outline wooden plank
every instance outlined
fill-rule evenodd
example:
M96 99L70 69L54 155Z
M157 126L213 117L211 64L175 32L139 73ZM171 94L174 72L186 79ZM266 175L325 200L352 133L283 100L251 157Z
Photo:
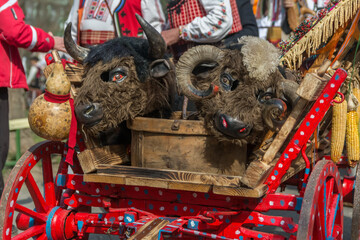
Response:
M169 221L164 219L157 218L153 220L148 222L144 225L133 235L128 239L130 240L157 240L158 238L158 234L161 229L170 223Z
M137 131L143 131L155 133L168 134L196 135L210 135L204 127L204 123L201 121L191 120L169 119L161 119L151 118L137 117L135 121L133 120L127 122L127 126L131 129Z
M101 164L113 165L120 164L130 163L130 160L127 154L126 145L110 145L108 146L99 147L91 149L86 149L79 154L78 153L78 158L84 173L90 173L96 171L97 166Z
M126 177L115 176L103 174L94 173L90 173L88 174L84 174L84 182L90 182L101 183L114 184L118 184L125 185L126 179Z
M191 183L173 182L168 182L168 188L174 190L180 190L189 191L189 188L191 191L207 193L208 192L211 190L212 185L203 185Z
M204 128L204 121L188 121L163 119L141 118L135 118L130 124L128 121L128 125L132 131L131 162L133 166L158 169L168 169L195 172L201 172L240 176L244 173L247 156L247 150L246 146L240 147L232 142L220 142L213 136L203 134ZM193 123L198 126L194 128ZM184 122L191 122L189 125Z
M240 177L234 176L221 175L208 173L203 173L183 171L168 170L154 169L115 165L116 166L100 165L97 168L97 172L101 174L123 177L143 179L145 186L148 179L158 180L172 182L188 183L206 185L228 186L231 187L241 187Z
M25 129L30 127L29 125L28 118L23 118L19 119L15 119L9 120L9 130L11 131L19 129Z

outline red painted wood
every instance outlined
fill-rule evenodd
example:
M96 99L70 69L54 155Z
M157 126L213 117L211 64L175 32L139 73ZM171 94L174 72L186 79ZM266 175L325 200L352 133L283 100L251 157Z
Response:
M266 183L269 187L268 193L274 193L279 186L282 178L290 166L292 161L299 155L300 151L305 145L322 119L326 112L329 108L333 99L339 88L344 81L346 79L347 75L346 71L342 69L338 69L334 74L325 87L319 98L317 99L307 115L305 117L292 139L282 154L276 165L267 179Z
M45 198L46 204L52 208L56 206L55 191L54 179L53 174L52 166L51 157L50 155L44 155L42 159L43 178L44 182Z
M42 195L37 184L34 179L34 178L30 172L29 172L25 180L26 185L34 203L37 212L46 212L49 210L49 206L45 203L45 200Z

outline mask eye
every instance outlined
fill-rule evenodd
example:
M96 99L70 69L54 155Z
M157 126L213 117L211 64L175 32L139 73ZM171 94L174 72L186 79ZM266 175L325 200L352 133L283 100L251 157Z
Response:
M108 82L112 82L119 83L126 79L127 75L125 70L121 68L116 68L109 72L109 75Z
M231 75L227 73L222 73L220 77L220 83L222 87L225 91L232 91L237 87L238 83L238 81L233 79Z

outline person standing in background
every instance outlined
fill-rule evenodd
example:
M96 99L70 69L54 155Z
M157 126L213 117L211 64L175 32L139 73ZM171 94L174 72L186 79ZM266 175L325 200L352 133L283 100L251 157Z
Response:
M25 16L22 10L18 4L17 0L0 0L0 85L0 156L0 193L2 193L4 186L4 181L1 170L3 169L7 157L9 146L9 113L8 88L19 88L28 89L24 70L18 49L19 48L24 48L30 51L36 52L34 51L46 52L52 49L63 51L66 51L64 45L62 37L54 37L52 33L48 33L43 30L27 24L24 21Z
M257 36L258 34L255 17L252 11L252 7L249 0L219 0L215 1L211 0L171 0L168 5L168 20L170 25L170 29L163 31L162 35L167 45L172 47L175 60L179 58L181 54L191 47L198 44L214 44L220 46L226 46L236 42L242 36L246 35Z
M111 39L124 36L131 37L143 37L143 32L135 17L135 13L139 14L159 32L161 32L165 22L165 18L159 0L74 0L73 5L66 23L66 25L71 22L72 24L72 38L81 46L86 47L103 43Z

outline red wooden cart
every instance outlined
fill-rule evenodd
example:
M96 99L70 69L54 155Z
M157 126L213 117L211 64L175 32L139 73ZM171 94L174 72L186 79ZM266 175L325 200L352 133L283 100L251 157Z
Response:
M355 183L354 179L347 178L342 181L337 166L331 160L319 160L313 165L305 153L308 141L330 107L334 97L347 75L346 70L338 69L328 82L298 127L273 168L261 185L253 189L242 186L235 176L155 169L115 165L110 168L99 165L96 174L84 174L76 155L73 167L65 162L66 143L45 141L30 148L17 163L11 173L3 194L0 205L0 237L5 240L16 240L33 238L38 240L47 239L59 240L68 239L87 239L91 233L116 235L121 239L283 239L343 239L343 204L345 196L351 200L353 188L358 196L360 183ZM283 181L295 175L290 166L301 156L304 160L303 173L298 180L302 184L298 195L275 192ZM301 216L298 223L289 217L275 216L267 213L271 210L293 211ZM28 189L35 208L24 207L25 202L19 201L19 192ZM32 171L35 165L41 166L44 185L39 187ZM262 226L280 227L284 234L261 231ZM62 156L57 173L52 164L55 153ZM84 150L84 141L79 133L77 141L80 151ZM15 225L19 230L17 234L12 234L12 229ZM359 231L355 222L354 235ZM358 201L353 208L359 210ZM94 212L98 207L103 211ZM353 220L358 222L358 216Z

